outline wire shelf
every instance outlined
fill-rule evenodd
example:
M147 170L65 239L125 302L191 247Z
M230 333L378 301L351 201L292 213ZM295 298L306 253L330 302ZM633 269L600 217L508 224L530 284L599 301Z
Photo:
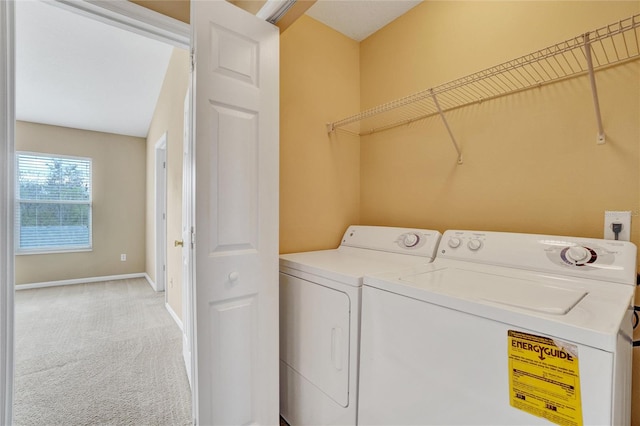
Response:
M601 128L593 71L640 57L640 14L639 14L518 58L452 81L375 107L338 121L326 124L329 133L340 128L361 135L365 135L411 123L440 113L444 119L443 112L471 104L476 103L573 77L590 73L600 134L602 139L599 143L604 143L604 134ZM459 157L461 164L461 154L454 140Z

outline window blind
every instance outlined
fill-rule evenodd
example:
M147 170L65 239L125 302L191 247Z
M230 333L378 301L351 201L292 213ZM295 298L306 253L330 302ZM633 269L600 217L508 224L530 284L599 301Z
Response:
M45 154L17 153L16 204L16 253L90 249L92 242L91 216L92 204L92 166L91 159L83 158L53 156Z

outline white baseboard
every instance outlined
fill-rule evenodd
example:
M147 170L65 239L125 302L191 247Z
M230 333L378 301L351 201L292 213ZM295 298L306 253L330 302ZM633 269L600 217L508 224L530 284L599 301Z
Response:
M109 276L91 277L85 278L64 280L44 282L24 284L15 284L15 290L22 290L38 288L42 288L56 286L73 285L78 284L98 282L118 280L137 278L141 278L145 277L146 273L132 273L134 274L113 275Z
M154 291L158 292L159 291L157 286L156 284L147 273L144 273L144 277L150 285Z
M183 324L181 320L174 311L168 303L165 303L165 307L172 317L177 324L181 331L182 333L183 329Z

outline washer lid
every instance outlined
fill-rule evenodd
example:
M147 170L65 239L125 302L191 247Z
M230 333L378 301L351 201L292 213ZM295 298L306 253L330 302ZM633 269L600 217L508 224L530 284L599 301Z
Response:
M440 283L446 282L446 293L460 297L495 303L531 311L556 315L563 315L570 311L588 293L583 289L564 288L552 283L534 281L530 279L503 276L495 274L486 273L479 277L477 272L454 268L448 268L400 277L400 282L408 282L422 287L433 281Z
M631 339L631 326L628 316L635 288L630 286L600 281L555 275L510 268L469 263L446 259L437 259L434 263L399 272L364 277L365 285L418 300L512 325L612 352L616 350L616 339L620 331Z

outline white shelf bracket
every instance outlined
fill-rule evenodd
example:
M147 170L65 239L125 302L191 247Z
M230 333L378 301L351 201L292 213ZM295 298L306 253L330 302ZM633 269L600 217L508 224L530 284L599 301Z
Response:
M588 32L584 34L584 45L589 77L591 86L596 117L598 130L597 140L597 144L604 144L606 141L602 121L596 84L594 71L589 33Z
M461 151L452 132L444 114L440 106L436 95L433 91L433 89L430 89L430 92L435 105L440 116L450 137L456 151L458 155L457 162L459 164L463 164L462 155Z
M330 123L326 123L327 133L332 133L335 129L334 123L332 122Z

